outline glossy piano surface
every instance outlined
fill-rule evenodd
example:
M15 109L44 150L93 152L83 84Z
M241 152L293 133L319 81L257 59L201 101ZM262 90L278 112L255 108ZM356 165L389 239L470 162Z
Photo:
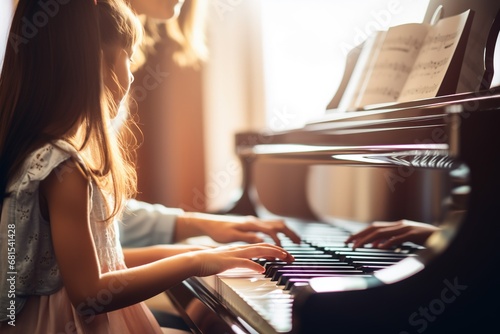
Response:
M454 101L442 101L428 106L385 109L342 115L289 132L273 134L240 134L237 147L247 177L242 198L233 208L233 213L283 216L304 238L303 253L313 264L297 277L288 278L296 285L290 289L269 277L247 274L237 278L228 274L207 278L191 278L169 292L196 333L367 333L407 333L480 332L496 324L496 312L489 305L500 297L496 267L500 259L500 251L496 245L500 235L500 186L498 149L500 145L500 99L495 89ZM412 256L402 257L398 254L380 255L375 261L367 249L355 260L341 248L345 233L362 227L371 220L410 218L443 225L443 231L432 236L424 250L412 250ZM319 233L326 239L318 240L310 229L318 224L333 231ZM339 261L338 268L323 269L325 256ZM341 183L346 180L347 185L359 182L361 186L351 193ZM298 271L279 263L273 270ZM308 274L317 269L322 279Z

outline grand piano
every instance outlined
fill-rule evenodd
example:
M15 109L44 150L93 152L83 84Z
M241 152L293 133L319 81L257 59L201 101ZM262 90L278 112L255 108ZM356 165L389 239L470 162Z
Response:
M297 259L291 264L255 259L266 266L266 274L258 274L236 270L205 278L192 277L166 292L194 333L483 333L498 329L499 279L496 275L500 260L500 178L499 171L500 130L500 88L491 86L495 45L500 27L500 4L496 1L430 1L427 20L440 8L446 17L472 8L474 18L467 48L455 93L422 100L357 111L335 113L335 96L324 119L307 124L303 128L279 132L240 133L236 135L236 151L242 163L244 174L241 199L227 213L283 218L304 240L297 246L283 237L282 243ZM389 250L378 250L368 246L354 250L343 243L348 235L374 221L389 221L409 219L441 226L441 230L433 234L425 245L405 244ZM470 76L472 67L479 67L482 75Z

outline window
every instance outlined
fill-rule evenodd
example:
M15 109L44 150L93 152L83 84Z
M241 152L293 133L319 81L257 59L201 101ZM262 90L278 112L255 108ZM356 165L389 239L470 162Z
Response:
M346 54L354 47L362 42L375 30L384 30L393 25L411 22L422 22L429 1L393 0L359 0L351 1L329 0L261 0L263 65L266 120L268 127L273 130L281 130L301 126L306 122L324 115L326 107L335 93L342 78Z
M206 178L205 196L208 209L213 210L226 206L233 196L233 192L241 187L240 172L231 166L239 166L234 153L234 133L249 130L271 130L278 131L302 126L306 122L325 114L326 107L335 93L342 77L346 53L353 47L363 41L372 31L407 22L422 22L428 1L396 0L225 0L217 0L210 3L208 30L209 61L204 68L204 103Z

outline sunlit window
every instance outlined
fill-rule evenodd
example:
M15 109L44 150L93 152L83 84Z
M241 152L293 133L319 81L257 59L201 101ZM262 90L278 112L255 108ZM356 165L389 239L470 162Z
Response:
M422 22L429 1L399 0L358 0L352 1L330 0L261 0L263 64L264 70L266 121L269 128L273 130L282 130L301 126L305 123L324 115L326 107L335 93L342 78L346 54L354 47L362 42L375 30L383 30L394 25L411 22Z

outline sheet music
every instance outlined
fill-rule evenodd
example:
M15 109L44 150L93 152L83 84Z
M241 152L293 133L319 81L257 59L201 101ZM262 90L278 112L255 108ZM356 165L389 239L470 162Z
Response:
M361 93L364 89L376 59L382 43L385 38L385 31L381 31L369 37L364 43L363 47L346 88L339 103L338 110L343 111L354 110L360 106Z
M387 102L396 101L418 55L430 26L426 24L412 23L414 24L406 24L390 28L387 32L381 49L378 54L372 70L367 81L364 82L358 99L355 105L362 106Z
M459 15L442 19L430 28L411 72L404 86L398 99L398 102L408 101L436 96L450 64L465 26L470 10Z
M471 12L469 10L461 14L439 20L435 25L420 23L412 23L392 27L385 31L378 32L377 35L367 40L339 105L340 110L357 110L375 105L415 100L437 96L441 88L451 86L455 83L445 82L447 71L457 71L461 69L449 69L451 63Z

